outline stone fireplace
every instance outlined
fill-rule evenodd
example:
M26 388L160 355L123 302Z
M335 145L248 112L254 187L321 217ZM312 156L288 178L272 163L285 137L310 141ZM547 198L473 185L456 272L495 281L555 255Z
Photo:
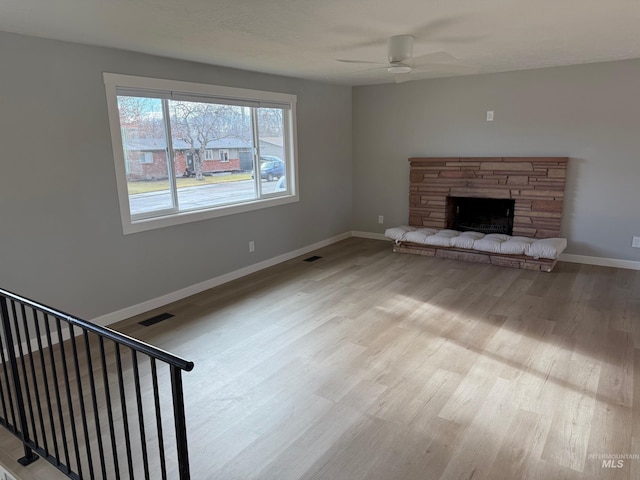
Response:
M419 227L448 228L459 230L473 230L473 225L467 225L470 217L475 216L475 226L485 226L489 229L507 226L511 235L538 238L559 237L562 217L566 173L568 157L511 157L483 158L468 157L464 158L410 158L410 192L409 225ZM486 231L483 233L505 233L501 231ZM489 198L500 202L485 202ZM505 213L507 218L497 219Z

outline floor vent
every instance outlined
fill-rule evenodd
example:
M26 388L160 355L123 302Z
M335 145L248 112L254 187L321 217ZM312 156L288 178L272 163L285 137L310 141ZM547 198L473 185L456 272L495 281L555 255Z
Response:
M315 256L313 256L309 257L303 260L306 262L313 262L322 258L322 257L313 255Z
M153 325L170 318L174 317L174 315L169 313L163 313L143 321L139 322L139 324L145 326L149 326Z

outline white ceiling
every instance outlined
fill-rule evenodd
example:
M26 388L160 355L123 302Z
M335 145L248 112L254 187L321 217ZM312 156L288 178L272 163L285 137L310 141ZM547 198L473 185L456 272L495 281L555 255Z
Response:
M478 66L480 73L497 72L640 57L640 0L1 0L0 5L0 30L73 42L111 47L249 70L352 85L393 82L394 78L384 69L353 73L368 66L336 62L336 58L386 61L386 40L389 35L415 34L414 56L445 50L459 59L451 62ZM436 69L420 78L450 76Z

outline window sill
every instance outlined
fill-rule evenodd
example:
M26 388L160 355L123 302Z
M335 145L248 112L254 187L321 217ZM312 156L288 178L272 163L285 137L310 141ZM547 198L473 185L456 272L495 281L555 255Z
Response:
M203 210L186 211L165 216L144 219L132 221L129 217L122 218L123 232L125 235L199 221L258 210L271 207L298 202L299 198L297 194L251 201L238 204L221 206Z

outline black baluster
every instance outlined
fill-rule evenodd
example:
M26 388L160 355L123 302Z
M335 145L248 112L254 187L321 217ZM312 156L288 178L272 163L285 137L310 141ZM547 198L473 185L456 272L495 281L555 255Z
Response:
M120 473L117 449L115 431L113 413L110 391L106 359L103 337L99 337L99 341L103 374L103 378L105 390L105 396L107 404L108 421L109 425L111 443L114 465L114 471L116 476L116 480L120 480Z
M90 440L88 431L87 418L85 408L84 395L80 373L78 353L74 329L72 324L70 324L69 329L73 354L75 373L77 381L77 386L83 430L85 442L85 447L89 469L89 478L95 479Z
M171 365L170 369L171 373L171 381L174 412L174 418L176 434L176 442L178 459L179 473L180 480L190 480L190 475L188 453L188 448L186 430L186 425L184 405L184 398L181 374L181 370L178 367Z
M60 319L55 317L59 349L63 370L63 376L65 383L65 390L68 409L69 407L69 417L71 425L72 440L73 444L76 462L78 470L78 474L82 479L82 466L80 458L79 446L77 432L75 416L71 395L71 391L68 368L66 361L66 355L64 345L64 339L61 330L61 324Z
M51 394L45 360L45 356L42 341L42 337L40 327L38 311L32 308L32 310L34 317L34 323L36 331L36 336L40 361L43 374L43 378L45 386L45 391L47 402L48 416L52 434L55 456L57 462L56 466L60 466L60 457L58 445L58 439L55 425L53 409L52 408ZM43 313L44 319L46 323L46 317ZM60 429L64 429L62 425Z
M20 429L20 436L23 443L25 455L17 461L23 465L29 465L39 458L26 443L30 441L28 427L24 405L25 400L22 391L12 332L7 309L7 299L4 297L0 297L0 308L7 350L10 362L13 385L15 391L18 414L19 425L16 426Z
M55 363L54 352L53 353L54 347L52 342L51 329L49 323L49 319L46 313L44 317L45 332L47 340L50 361L53 378L54 389L57 406L57 412L58 414L64 452L66 472L67 474L71 472L71 464L69 455L66 431L66 426L64 422L64 418L62 408L57 370Z
M15 301L11 301L12 310L16 337L16 342L18 346L18 351L19 355L23 381L24 383L26 395L26 402L31 423L31 429L33 436L33 441L35 445L39 445L38 436L35 423L34 408L31 395L31 391L28 379L24 354L18 321L18 316ZM24 307L23 305L21 313L24 315ZM28 336L25 341L29 341Z
M133 370L134 374L134 382L135 386L138 416L142 452L144 472L145 472L145 479L149 480L149 470L146 437L144 425L144 420L140 382L137 354L135 350L131 348Z
M128 465L129 475L131 479L134 478L131 451L131 446L127 412L125 391L123 377L122 364L119 344L117 342L115 346L117 370L121 404L122 410L123 424L124 428L126 449Z
M158 442L160 461L162 480L167 480L166 462L165 455L162 423L161 408L159 397L159 391L157 374L156 359L152 357L150 358L152 377L154 402L156 419L156 423L158 438Z
M89 338L87 330L83 330L83 334L87 359L87 369L89 374L89 378L92 403L94 415L94 420L96 427L96 431L102 476L103 480L107 480L103 441L102 440L101 426L97 401L94 372L91 352Z
M10 357L9 350L10 337L4 332L5 348L0 348L4 378L4 388L6 391L6 399L8 400L9 408L8 412L7 412L4 392L2 392L2 398L3 414L8 428L14 433L18 431L18 427L14 408L12 385L9 372L11 358L5 358L5 350L7 353L7 357ZM9 320L6 305L6 298L0 298L1 306L0 312L2 316L2 325L8 324ZM9 413L11 416L11 421L9 418ZM1 342L0 347L2 347Z
M42 409L40 393L35 367L34 353L30 350L30 371L36 400L36 404L40 425L40 429L43 440L44 448L46 455L50 454L49 450L45 424ZM26 339L30 339L31 337L28 325L25 307L22 303L21 305L23 324ZM31 311L34 316L34 324L37 320L34 310ZM37 355L41 356L42 352L40 348ZM43 381L45 378L43 375Z

